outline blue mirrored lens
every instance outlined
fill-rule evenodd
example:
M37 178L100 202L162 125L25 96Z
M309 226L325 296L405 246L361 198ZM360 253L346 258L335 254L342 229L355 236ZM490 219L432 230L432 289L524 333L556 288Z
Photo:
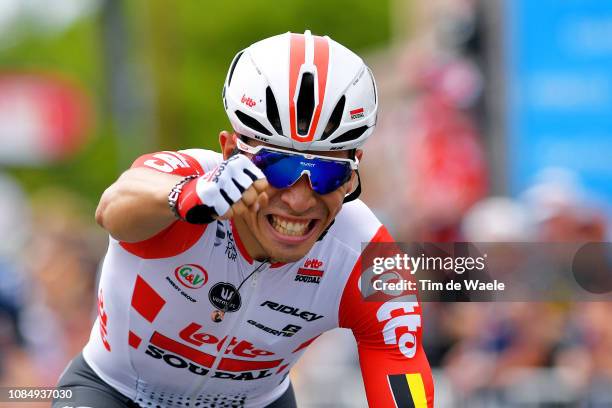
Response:
M319 194L327 194L337 189L349 180L352 172L349 163L322 159L317 158L309 159L299 155L286 154L281 152L273 151L263 149L253 157L253 162L262 170L270 184L276 188L285 188L290 186L297 181L302 174L306 171L310 176L310 182L313 190Z

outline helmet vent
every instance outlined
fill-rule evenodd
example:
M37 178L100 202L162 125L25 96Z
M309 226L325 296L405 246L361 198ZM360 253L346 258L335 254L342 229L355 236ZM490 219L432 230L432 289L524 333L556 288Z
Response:
M338 102L335 107L331 115L324 131L322 135L321 140L326 140L332 133L336 131L340 124L344 109L345 105L346 97L343 95Z
M338 143L346 142L357 139L368 129L368 126L362 126L357 128L348 131L339 136L332 140L331 139L331 143L335 144Z
M238 118L243 124L251 129L263 134L270 136L273 134L268 130L258 121L254 118L236 109L235 113Z
M230 68L228 79L228 87L231 83L231 81L233 76L234 70L238 62L242 55L243 55L244 51L242 51L236 55L234 59Z
M308 130L310 126L314 109L314 76L310 73L303 73L297 103L297 133L302 136L308 135Z
M273 93L269 85L266 89L266 110L267 118L274 128L279 135L283 135L283 132L279 113L277 104Z

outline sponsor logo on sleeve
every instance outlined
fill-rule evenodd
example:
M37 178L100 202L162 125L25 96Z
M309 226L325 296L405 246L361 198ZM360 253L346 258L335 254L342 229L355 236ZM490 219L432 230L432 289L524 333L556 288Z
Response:
M106 350L110 352L111 350L110 344L108 340L108 329L107 331L108 316L105 310L104 305L104 300L102 291L100 289L98 299L98 315L101 340Z
M399 350L405 357L410 358L414 357L418 348L417 337L417 331L421 326L421 317L419 313L415 311L419 305L415 295L406 295L387 302L382 305L378 310L376 315L379 322L386 322L382 332L385 344L392 345L398 345ZM408 331L404 333L397 339L397 332L400 327L406 328Z
M153 159L145 160L144 165L146 166L162 172L170 173L179 168L187 168L190 166L187 162L180 154L173 152L166 151L152 155Z

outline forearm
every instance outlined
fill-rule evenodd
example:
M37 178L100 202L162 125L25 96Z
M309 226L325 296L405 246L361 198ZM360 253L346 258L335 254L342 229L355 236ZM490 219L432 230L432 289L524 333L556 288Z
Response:
M176 219L168 205L168 194L174 185L184 177L143 168L135 168L126 171L103 193L96 212L96 222L108 231L113 238L125 242L137 242L150 238L173 223Z

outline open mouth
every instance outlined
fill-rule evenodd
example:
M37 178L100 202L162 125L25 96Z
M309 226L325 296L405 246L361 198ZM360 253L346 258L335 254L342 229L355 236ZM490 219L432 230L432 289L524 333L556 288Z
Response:
M307 236L314 228L318 220L314 219L291 219L272 214L268 214L266 217L273 230L281 236L298 238Z

